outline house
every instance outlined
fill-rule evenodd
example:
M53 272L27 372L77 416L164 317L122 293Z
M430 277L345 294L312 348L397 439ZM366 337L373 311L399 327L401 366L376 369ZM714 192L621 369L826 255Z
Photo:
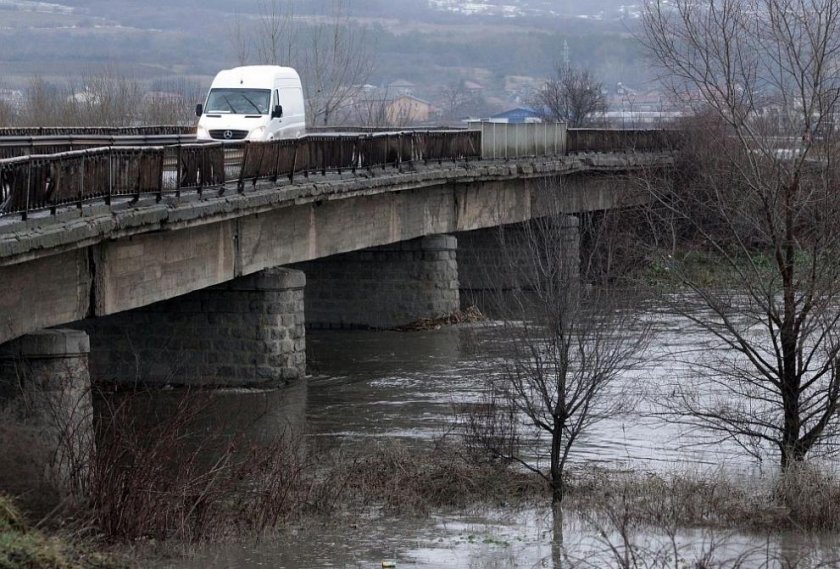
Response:
M463 82L463 88L466 92L474 95L480 93L485 89L482 85L473 81L467 80Z
M403 94L396 97L388 103L386 110L386 119L388 124L396 126L426 122L430 119L434 109L433 105L427 101L410 95Z

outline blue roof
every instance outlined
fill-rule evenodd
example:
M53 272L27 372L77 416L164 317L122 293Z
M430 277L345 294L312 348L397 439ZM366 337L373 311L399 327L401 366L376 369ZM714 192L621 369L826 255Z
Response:
M525 107L515 107L517 108L510 109L497 114L490 117L491 120L496 119L506 119L511 123L518 123L525 122L526 119L540 118L541 116L538 112L531 108Z

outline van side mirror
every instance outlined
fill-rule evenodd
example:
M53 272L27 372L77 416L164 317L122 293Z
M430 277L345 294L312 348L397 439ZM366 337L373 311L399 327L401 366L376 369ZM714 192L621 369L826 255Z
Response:
M283 115L283 109L282 105L276 105L273 109L271 114L271 118L281 118Z
M203 113L203 105L201 104L197 104L195 108L195 113L197 117L201 117Z

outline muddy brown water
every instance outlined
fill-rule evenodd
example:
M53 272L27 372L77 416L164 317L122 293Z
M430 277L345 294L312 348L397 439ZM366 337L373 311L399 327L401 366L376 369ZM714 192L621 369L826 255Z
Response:
M486 324L456 326L421 332L343 331L310 331L307 336L312 377L278 392L229 391L216 398L222 403L213 411L230 416L247 416L248 435L264 440L290 426L303 429L328 447L340 447L357 451L374 442L401 440L411 445L429 444L453 425L453 404L477 401L488 377L498 372L509 346L501 328ZM395 559L398 568L470 567L552 567L558 565L557 549L552 547L553 526L550 511L541 507L440 513L421 519L363 519L338 527L294 527L275 537L237 543L202 546L187 558L160 562L157 567L221 568L379 568L383 559ZM733 445L707 443L698 433L673 425L657 415L659 401L668 395L667 386L681 372L679 361L706 344L702 333L659 314L653 317L657 335L645 358L645 366L622 378L620 388L633 402L626 411L598 424L581 441L571 460L578 464L597 464L606 468L665 473L679 471L759 477L764 473ZM779 561L768 562L769 557L786 556L816 560L834 558L836 538L785 534L769 536L713 533L686 529L670 543L667 536L641 532L637 537L640 546L654 552L677 545L679 556L691 560L713 545L718 559L731 560L745 557L744 567L783 566ZM605 540L590 522L570 516L564 520L564 550L569 566L615 566Z

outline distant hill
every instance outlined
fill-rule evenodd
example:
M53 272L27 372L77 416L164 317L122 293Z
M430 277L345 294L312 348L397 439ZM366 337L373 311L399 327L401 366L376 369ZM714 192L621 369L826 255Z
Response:
M631 33L637 23L632 9L610 0L350 0L355 25L368 27L367 35L378 62L370 82L381 87L401 78L416 85L416 95L432 99L447 85L467 80L481 86L491 99L504 102L518 97L509 85L532 85L551 72L566 43L571 61L590 68L608 84L638 85L647 76L639 47ZM206 83L219 68L237 64L231 29L235 20L249 27L256 23L264 0L61 0L46 2L25 0L0 0L0 87L22 87L35 75L54 81L81 81L84 75L103 67L147 82L188 75ZM302 27L323 14L332 0L292 0L297 20Z

